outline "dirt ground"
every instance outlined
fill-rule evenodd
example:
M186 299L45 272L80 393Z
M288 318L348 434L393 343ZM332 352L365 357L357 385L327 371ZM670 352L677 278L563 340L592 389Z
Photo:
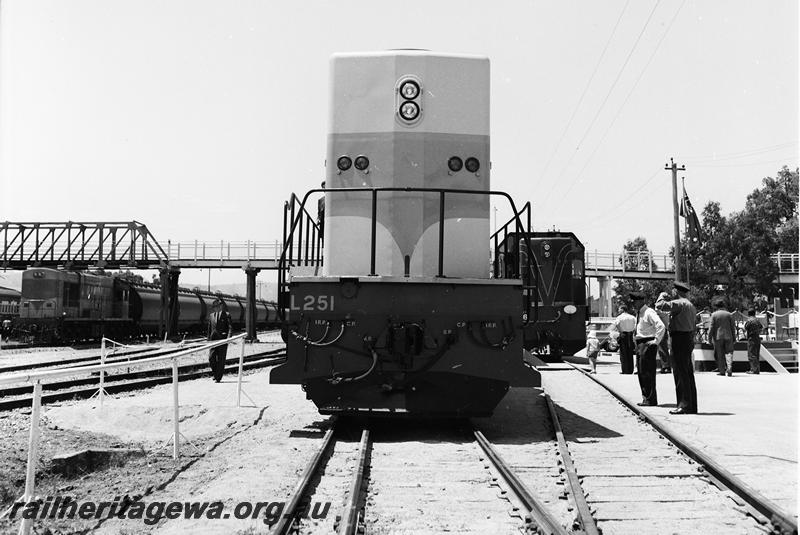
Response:
M66 402L43 407L35 495L45 503L49 497L68 497L79 502L183 501L196 500L220 501L231 507L239 501L262 499L284 502L306 458L305 450L313 450L320 434L315 426L325 423L299 388L292 385L268 385L269 369L246 373L243 385L242 407L236 407L236 376L228 375L217 385L209 378L179 384L180 406L181 456L177 461L172 459L172 392L170 384L107 398L103 408L98 407L97 399ZM7 511L24 492L30 422L30 408L0 413L0 514ZM188 528L182 521L161 521L149 526L141 520L75 519L35 521L34 533L60 534L97 532L114 533L149 533ZM52 457L88 448L97 449L115 448L139 451L100 469L67 477L57 472ZM257 496L251 494L248 479L261 474L265 459L256 460L254 450L274 456L276 465L287 456L296 459L296 463L281 463L287 472L276 478L267 478L275 484ZM227 533L259 527L258 520L227 522L209 520L208 526L194 526L211 532ZM0 518L0 533L16 533L20 520L18 511L16 519ZM274 343L255 344L248 353L276 348ZM282 453L271 449L281 440L287 449ZM198 489L206 486L210 492L206 497L198 496ZM238 469L239 481L231 479ZM225 480L214 485L217 478Z

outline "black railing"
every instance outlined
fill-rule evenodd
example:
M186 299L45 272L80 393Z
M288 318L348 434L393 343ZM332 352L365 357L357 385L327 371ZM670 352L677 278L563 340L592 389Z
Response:
M377 202L379 193L404 192L439 194L439 216L438 277L445 278L444 269L444 252L445 200L447 194L466 195L498 196L506 198L515 214L505 226L506 231L513 222L526 243L528 250L532 250L525 228L530 229L530 202L518 212L513 200L507 193L498 191L400 187L365 188L330 188L309 190L298 204L297 197L293 194L291 200L284 205L284 243L278 265L279 277L279 313L282 321L286 321L288 290L287 277L289 268L295 265L302 265L303 260L293 258L295 233L302 237L304 220L314 225L315 230L320 230L306 210L306 204L309 196L315 193L335 194L340 193L371 193L371 232L369 276L377 276L376 263L377 219ZM526 289L524 299L526 323L530 321L530 300L529 291L532 280L538 282L536 271L529 261L527 273L522 274L523 285ZM312 265L321 266L322 239L318 247L316 256L312 255ZM523 227L520 216L526 209L528 214L527 219L527 228ZM290 222L287 235L287 216ZM307 255L304 264L309 265Z
M502 226L491 235L490 240L493 244L493 274L495 278L507 278L501 269L500 260L498 252L501 243L507 243L509 232L513 224L517 229L517 236L521 236L527 246L525 251L517 243L518 256L517 260L518 265L514 266L513 273L519 274L523 282L523 305L526 312L526 323L530 322L531 301L533 304L533 322L538 321L538 308L539 298L538 294L539 278L539 272L535 257L530 246L529 235L531 231L531 202L526 202L522 209L517 212ZM525 218L526 222L523 233L519 233L521 216ZM523 253L527 261L523 266L522 262ZM503 240L498 239L502 234ZM508 261L506 256L503 261ZM531 295L535 296L533 301Z
M288 288L287 277L289 268L296 266L313 266L318 267L322 265L322 255L324 239L323 234L323 215L322 211L318 214L319 222L306 210L305 203L310 193L323 190L313 190L306 195L301 203L295 194L292 194L290 200L284 203L283 226L283 244L278 269L278 313L281 320L285 320L285 311L287 307Z

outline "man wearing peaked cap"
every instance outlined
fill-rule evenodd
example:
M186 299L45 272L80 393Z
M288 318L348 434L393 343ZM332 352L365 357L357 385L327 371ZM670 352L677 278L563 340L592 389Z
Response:
M692 357L694 346L694 333L696 326L696 309L686 296L690 289L689 285L676 280L673 284L673 300L667 300L660 297L656 303L656 309L669 313L669 324L668 329L671 342L672 356L672 370L675 383L677 408L669 413L674 414L697 414L697 392Z
M687 293L691 291L691 287L687 284L680 281L674 281L673 284L675 288L676 289L682 292L686 292Z

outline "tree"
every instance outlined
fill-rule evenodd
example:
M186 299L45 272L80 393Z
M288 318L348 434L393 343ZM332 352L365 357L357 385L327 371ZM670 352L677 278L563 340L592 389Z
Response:
M644 279L621 279L616 282L613 306L615 311L621 303L630 304L629 293L635 291L644 293L649 303L654 303L659 293L663 291L671 284L667 281ZM639 252L643 254L626 254L620 263L624 262L626 271L648 271L648 268L655 268L655 264L649 256L650 251L646 239L640 236L626 242L624 249L625 253ZM648 259L651 265L648 267Z
M780 293L775 283L777 267L770 256L779 252L798 253L798 170L790 171L785 165L778 173L778 178L767 177L762 180L762 186L749 194L742 211L734 212L727 218L721 214L719 203L711 201L705 207L701 216L705 242L699 247L684 237L681 243L682 253L687 260L690 282L694 288L695 304L701 306L708 304L722 292L731 307L743 308L751 305L757 293L774 296Z

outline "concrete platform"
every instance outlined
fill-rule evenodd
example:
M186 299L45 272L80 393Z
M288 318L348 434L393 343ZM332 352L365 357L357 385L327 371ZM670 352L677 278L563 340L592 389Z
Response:
M798 374L780 374L762 371L758 376L735 372L732 377L720 376L713 372L695 372L698 395L698 415L670 415L669 410L675 408L676 395L672 374L657 374L658 407L643 407L644 411L687 442L699 448L726 469L790 514L797 516L798 490ZM625 399L635 404L642 400L637 375L621 375L618 357L604 354L599 359L595 378ZM577 366L589 370L585 359L573 358ZM555 373L564 373L562 364L550 368Z

